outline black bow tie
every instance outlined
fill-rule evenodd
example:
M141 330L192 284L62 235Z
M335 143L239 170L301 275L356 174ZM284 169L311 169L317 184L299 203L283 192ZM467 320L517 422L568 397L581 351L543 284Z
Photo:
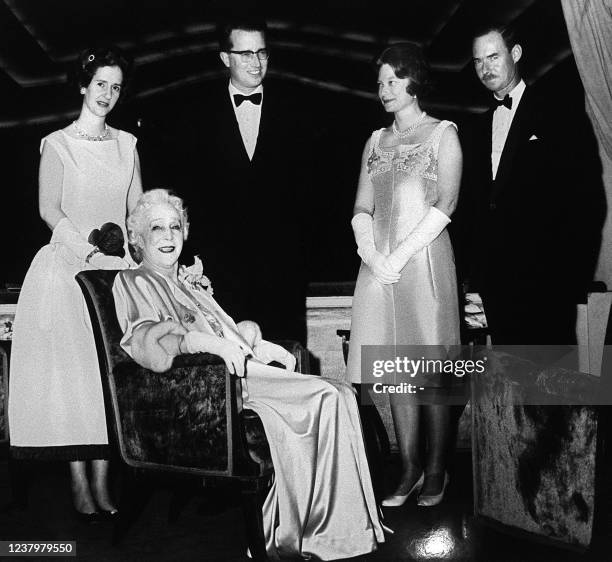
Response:
M505 106L506 108L511 109L512 107L512 98L508 95L510 94L506 94L504 98L500 100L496 97L494 97L491 104L494 110L501 106Z
M241 94L234 94L233 96L234 102L236 107L239 107L244 101L248 101L256 105L260 105L262 100L262 93L257 93L250 95L246 96Z

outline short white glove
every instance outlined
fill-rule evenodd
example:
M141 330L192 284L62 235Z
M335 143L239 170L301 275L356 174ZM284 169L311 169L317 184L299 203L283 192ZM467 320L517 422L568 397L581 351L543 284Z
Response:
M388 266L397 272L401 272L407 263L414 255L434 241L451 221L447 215L435 207L432 206L423 218L401 244L388 256L387 261Z
M96 251L86 262L91 266L96 269L108 270L123 269L127 269L131 266L125 258L121 258L117 256L109 256Z
M366 213L357 213L351 221L356 242L358 247L357 252L364 262L372 271L377 280L383 284L389 284L396 283L400 277L397 271L393 271L386 262L386 257L376 250L373 231L373 221L372 216Z
M251 350L245 349L235 342L227 339L197 331L189 331L184 336L180 348L190 353L208 352L220 356L224 361L230 373L235 374L240 377L244 377L246 356Z
M237 327L239 332L251 348L254 348L262 339L262 334L260 326L256 322L249 320L245 320L237 323Z
M69 218L63 217L56 225L53 231L50 243L59 243L66 247L74 256L80 260L85 261L86 257L96 248L87 241L87 237L82 234Z
M155 372L165 372L171 367L175 354L167 352L160 341L166 336L171 335L181 336L185 333L185 329L179 324L173 321L164 321L148 326L144 326L142 330L139 330L135 336L139 341L138 345L132 345L133 358L136 362Z
M283 364L288 371L295 372L296 360L295 356L281 346L265 340L261 340L254 348L255 355L258 359L267 364L275 361Z

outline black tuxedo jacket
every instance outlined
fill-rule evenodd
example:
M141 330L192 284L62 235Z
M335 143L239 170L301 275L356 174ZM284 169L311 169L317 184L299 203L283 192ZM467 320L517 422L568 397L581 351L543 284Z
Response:
M305 300L305 249L304 198L307 176L305 159L309 149L308 136L299 125L299 113L272 87L265 85L257 144L252 161L248 156L243 143L228 90L228 84L225 80L207 89L208 93L193 107L187 108L183 122L188 134L188 142L180 160L180 179L176 188L188 205L190 220L190 235L183 255L200 254L219 301L237 321L248 318L264 323L266 337L297 337L303 341Z
M583 221L579 177L568 136L560 131L558 115L552 114L545 100L540 99L532 87L527 87L517 109L505 143L495 180L491 171L491 145L493 109L478 117L473 146L471 177L466 184L466 189L471 190L472 219L473 223L472 264L473 279L481 290L499 290L538 291L553 286L563 285L573 299L576 295L580 264L577 254L582 242L580 233L576 232L575 224Z
M591 212L594 206L592 183L588 181L581 147L584 139L574 134L568 120L568 108L551 108L550 99L540 97L532 87L527 87L517 109L505 143L495 180L491 171L491 144L493 109L477 117L472 138L465 142L466 170L459 216L468 225L471 241L467 247L471 286L482 294L495 343L572 343L574 331L576 303L583 301L592 275L597 251L598 221Z

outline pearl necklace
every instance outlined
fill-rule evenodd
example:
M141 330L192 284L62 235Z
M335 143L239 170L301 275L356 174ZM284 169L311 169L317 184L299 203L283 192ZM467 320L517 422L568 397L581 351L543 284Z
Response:
M396 124L396 122L394 119L392 126L392 131L394 135L401 139L407 138L419 127L426 116L427 115L425 111L423 111L416 121L403 131L399 131Z
M103 134L99 135L90 135L79 126L75 120L72 124L78 137L82 138L89 141L102 141L106 139L110 136L110 130L107 124L104 125L105 129Z

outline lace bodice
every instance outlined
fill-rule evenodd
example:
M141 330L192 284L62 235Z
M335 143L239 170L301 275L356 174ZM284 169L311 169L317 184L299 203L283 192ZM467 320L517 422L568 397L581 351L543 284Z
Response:
M392 170L403 173L409 176L420 176L435 182L437 178L437 162L438 150L441 136L448 125L452 125L456 128L455 124L449 121L441 121L427 140L417 144L404 144L386 150L380 146L380 138L383 128L373 132L369 157L367 163L368 173L372 179L377 176Z
M374 228L376 248L385 254L393 250L412 230L425 215L431 206L435 205L439 199L438 184L438 151L441 137L445 129L455 123L448 121L441 121L424 142L417 144L403 144L393 147L385 148L380 146L382 129L373 132L370 144L370 153L366 164L374 195Z

